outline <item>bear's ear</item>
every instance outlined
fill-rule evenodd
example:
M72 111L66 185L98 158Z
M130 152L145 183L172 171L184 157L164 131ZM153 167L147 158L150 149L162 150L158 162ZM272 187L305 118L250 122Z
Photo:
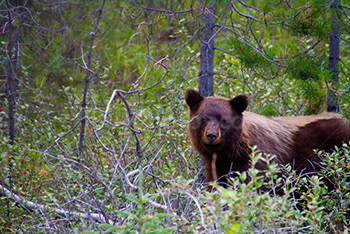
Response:
M190 109L194 111L198 108L200 103L203 99L203 97L196 91L192 89L191 90L187 90L185 93L185 99L187 104L190 108Z
M239 95L230 100L230 103L232 107L240 113L241 113L247 108L248 104L248 100L249 100L247 96L245 95Z

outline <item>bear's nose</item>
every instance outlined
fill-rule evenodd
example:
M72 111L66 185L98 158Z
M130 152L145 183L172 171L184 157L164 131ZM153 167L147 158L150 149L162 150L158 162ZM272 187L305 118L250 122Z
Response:
M215 132L208 132L206 136L208 141L210 142L208 143L214 143L216 140L218 136L219 135Z

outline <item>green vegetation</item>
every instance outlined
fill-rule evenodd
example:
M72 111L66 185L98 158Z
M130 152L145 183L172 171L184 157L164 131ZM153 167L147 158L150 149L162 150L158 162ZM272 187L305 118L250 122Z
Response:
M266 184L254 168L231 181L236 187L228 188L217 187L214 193L205 192L202 181L201 160L193 150L187 138L188 113L183 96L185 89L197 87L199 63L201 18L202 12L198 1L148 1L147 5L141 1L107 1L94 40L90 67L87 67L87 56L93 31L102 1L74 1L70 3L43 3L29 1L25 6L11 9L14 27L20 27L20 57L18 65L18 98L15 117L16 136L14 144L10 144L7 127L8 104L6 98L0 98L0 229L7 233L276 233L348 233L350 224L349 213L350 149L347 145L331 154L319 155L325 158L323 175L301 178L289 168L280 169L272 163L266 176L273 179ZM292 9L280 1L244 1L261 11L250 8L249 13L258 20L250 20L231 9L226 16L229 1L218 1L213 5L217 9L215 46L214 87L215 95L229 97L242 93L249 94L249 110L266 115L292 115L313 114L325 111L325 97L330 90L337 95L342 115L350 117L349 72L350 53L348 49L349 33L349 10L344 8L340 24L344 39L340 54L341 60L338 84L333 84L327 68L329 21L328 1L297 1ZM85 135L82 156L78 157L84 84L87 70L91 71L88 82ZM5 49L9 39L7 35L0 37L2 48L0 55L2 70L7 71L8 63ZM322 178L331 178L337 188L329 193L323 186ZM284 195L258 192L262 186L284 191ZM240 13L248 15L247 8L233 0ZM6 22L7 12L2 5L1 14L6 16L0 22ZM302 193L300 201L293 199L293 193ZM252 157L253 162L262 157L258 151ZM164 12L146 9L167 9L178 13ZM6 80L0 79L1 90L6 87ZM252 179L248 184L242 183L248 176Z

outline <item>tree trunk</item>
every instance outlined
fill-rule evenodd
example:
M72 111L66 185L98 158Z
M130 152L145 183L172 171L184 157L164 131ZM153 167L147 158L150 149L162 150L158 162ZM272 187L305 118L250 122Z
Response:
M333 0L331 4L331 26L330 39L329 62L329 70L332 76L332 80L333 84L337 84L338 83L339 73L339 50L340 44L339 25L337 21L337 14L340 4L340 0ZM339 112L339 107L337 97L334 92L331 91L328 95L327 106L327 111L330 112Z
M203 12L202 19L205 23L205 27L200 36L201 45L200 50L200 58L199 81L199 93L205 97L214 95L213 88L213 73L214 51L214 33L215 33L214 29L213 4L209 3L204 6L201 0L200 0ZM200 182L204 182L205 178L205 171L204 173L205 166L203 160L201 166L202 170L201 171Z
M15 139L15 117L17 98L17 89L18 85L17 74L17 68L19 48L19 37L20 29L16 30L16 27L12 25L12 5L7 1L6 1L8 17L8 37L9 39L7 47L7 58L8 62L7 75L8 111L8 122L9 140L10 144L13 144Z
M20 48L21 27L22 21L22 13L19 11L15 12L18 14L13 15L14 11L13 10L14 6L16 6L16 1L6 1L7 15L7 26L4 32L8 34L8 41L6 51L8 65L6 73L7 85L8 114L8 121L9 143L13 145L15 141L15 123L16 121L15 116L17 104L18 95L17 91L18 87L18 67ZM12 169L12 161L13 155L9 154L8 168L11 172ZM11 190L13 186L13 183L11 174L9 174L8 179L8 185ZM11 208L7 202L7 218L10 218ZM18 20L17 27L11 23Z
M201 43L200 61L199 78L199 93L205 97L209 96L213 96L214 92L213 91L213 72L214 50L214 33L215 33L214 29L213 4L211 3L203 7L203 11L202 18L205 24L205 28L200 37Z

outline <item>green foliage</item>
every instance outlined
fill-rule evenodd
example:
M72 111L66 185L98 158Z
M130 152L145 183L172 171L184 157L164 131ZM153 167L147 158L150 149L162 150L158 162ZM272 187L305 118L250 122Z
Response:
M281 189L282 181L279 175L279 169L275 163L269 164L269 168L265 175L254 168L257 161L262 159L270 161L273 158L264 158L261 153L257 152L252 155L252 168L232 180L233 187L226 188L216 187L218 191L207 196L208 204L205 205L205 213L212 224L219 222L220 226L221 232L226 233L253 233L259 230L264 230L264 232L276 232L286 231L290 232L297 231L303 224L301 212L295 208L297 203L289 198L293 190L285 188L285 194L281 196L274 193L279 189ZM270 191L270 193L260 193L261 190Z
M276 232L281 233L288 232L319 233L347 233L349 225L349 171L347 163L350 157L348 144L331 154L318 154L323 157L324 172L339 188L329 192L323 183L322 176L298 176L290 170L290 166L285 168L282 178L280 169L275 163L271 163L271 157L266 158L259 152L252 153L252 168L232 180L232 187L224 188L214 185L217 191L210 193L197 195L205 219L199 232L209 232L214 229L222 233L237 233ZM257 161L262 159L267 162L268 169L264 174L253 168ZM295 193L301 193L301 200L293 199ZM261 189L270 192L260 193ZM280 194L282 188L284 195Z
M290 65L291 69L290 70L291 76L295 77L300 82L296 82L303 91L304 89L303 96L308 102L308 107L305 114L317 114L324 104L325 99L327 94L324 83L327 75L321 70L321 61L314 57L310 56L302 56Z
M291 75L295 77L296 79L307 80L316 80L314 81L320 80L320 76L322 73L320 66L322 61L318 61L317 58L310 56L303 56L299 58L289 66L291 67L290 71Z
M321 192L322 197L318 199L321 203L322 207L326 212L326 219L331 227L345 227L350 225L350 221L349 217L350 211L350 166L349 162L350 156L350 148L349 144L344 144L342 148L337 148L333 153L329 154L322 154L322 152L318 151L318 155L324 159L322 163L323 169L322 178L336 188L329 192L322 194ZM325 195L328 199L324 200Z
M126 199L137 205L137 208L129 210L123 211L116 210L116 215L120 217L124 217L128 220L124 224L119 226L115 226L110 224L103 224L98 227L102 228L106 228L109 232L122 233L169 233L175 231L177 227L164 227L162 224L165 218L173 218L173 215L169 214L161 213L152 214L148 212L145 208L145 206L149 201L154 199L158 195L143 194L143 175L141 165L139 168L140 177L139 180L139 190L138 197L131 195L127 194L125 195Z
M325 6L329 3L327 0L315 1L317 0L313 0L309 1L300 1L294 5L295 9L290 10L286 3L284 6L284 10L278 11L276 16L280 18L281 22L281 26L295 35L300 36L313 36L317 38L324 37L329 34L330 25L330 21L325 18L326 14L325 13L327 9Z

